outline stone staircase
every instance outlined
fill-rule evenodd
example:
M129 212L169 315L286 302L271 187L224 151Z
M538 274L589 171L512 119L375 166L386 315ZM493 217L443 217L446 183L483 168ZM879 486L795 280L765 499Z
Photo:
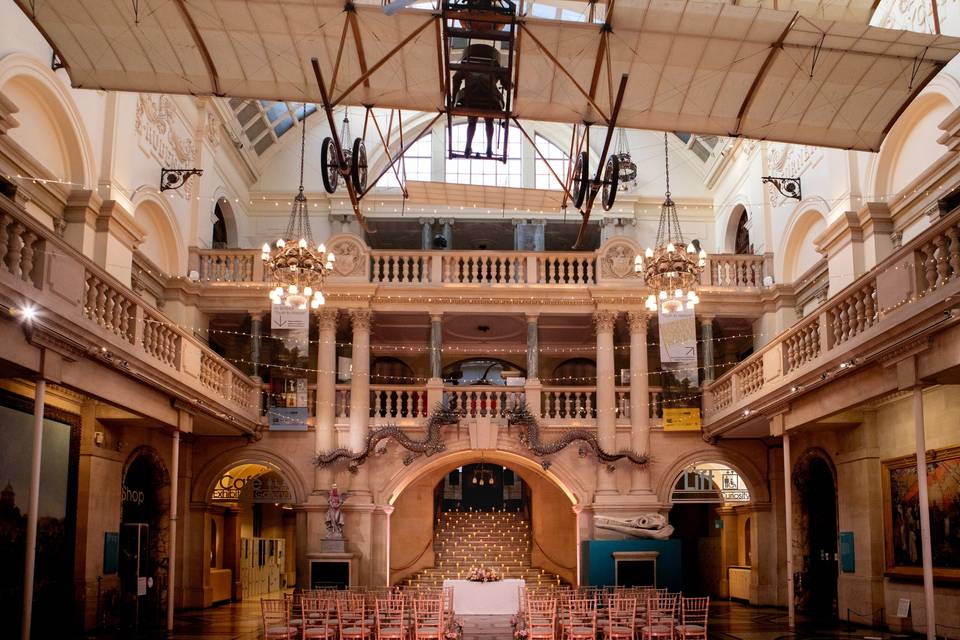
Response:
M523 514L514 512L497 512L453 511L441 513L434 535L435 566L424 569L405 580L403 586L428 588L442 586L444 579L465 578L473 567L493 568L505 578L516 578L525 580L528 586L560 584L560 577L531 565L531 534L529 522Z

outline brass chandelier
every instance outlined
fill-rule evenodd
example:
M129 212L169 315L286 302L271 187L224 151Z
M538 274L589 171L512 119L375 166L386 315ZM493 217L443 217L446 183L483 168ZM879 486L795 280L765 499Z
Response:
M667 146L667 134L664 133L666 180L666 198L662 205L655 248L648 247L642 256L638 254L635 258L635 271L643 276L645 283L652 291L644 304L649 311L661 310L665 314L679 311L684 308L693 309L699 301L698 288L701 274L705 266L707 254L692 243L685 244L680 226L675 205L671 198L669 176L669 160Z
M295 198L286 230L273 247L268 243L263 244L261 257L266 271L271 276L273 285L269 295L273 304L280 304L297 309L316 308L325 303L322 289L335 261L335 256L322 244L316 245L312 237L303 183L304 179L305 129L306 110L301 121L300 179L299 190Z

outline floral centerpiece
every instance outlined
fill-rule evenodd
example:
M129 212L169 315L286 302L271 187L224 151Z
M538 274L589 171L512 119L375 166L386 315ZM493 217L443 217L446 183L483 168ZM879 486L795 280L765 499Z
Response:
M475 582L493 582L502 580L502 576L492 569L483 567L473 567L466 577L467 580Z
M463 633L463 621L457 618L453 618L448 624L444 634L444 640L461 640Z

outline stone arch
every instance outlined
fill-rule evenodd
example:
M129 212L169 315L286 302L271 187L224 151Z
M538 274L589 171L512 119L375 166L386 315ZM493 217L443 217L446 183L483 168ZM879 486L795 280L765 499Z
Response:
M820 259L813 239L825 229L827 222L826 210L818 201L804 201L797 206L784 232L777 256L776 270L780 275L778 282L790 283L804 273Z
M133 195L132 202L134 207L133 216L146 232L143 240L138 250L153 262L162 271L167 275L176 276L185 272L187 261L187 253L176 217L168 202L153 187L142 187Z
M6 135L32 153L48 151L45 157L34 156L48 173L45 177L69 181L71 189L85 189L94 183L96 170L95 155L81 113L69 90L50 68L32 56L21 53L12 53L0 59L0 93L6 94L19 109L15 117L22 125L10 129ZM38 142L35 137L40 133L46 133L51 136L49 140ZM20 137L29 128L30 141ZM51 168L48 164L58 165Z
M148 525L148 549L149 557L148 576L165 578L170 564L169 549L171 487L169 471L165 461L157 449L149 445L141 445L133 450L125 460L121 476L121 524L141 523ZM141 495L139 504L134 497L140 493L135 486L129 487L131 472L140 471L140 463L148 465L146 469L151 495ZM144 510L143 505L146 501L152 509ZM160 585L166 581L161 579Z
M194 485L192 501L199 503L208 503L218 480L229 470L242 464L257 464L262 465L278 473L287 483L294 495L295 504L304 504L311 492L298 470L285 458L262 448L243 447L224 451L205 464Z
M393 504L407 486L427 474L432 473L444 468L448 471L468 463L475 462L480 455L481 451L469 448L469 444L463 444L460 448L448 450L442 454L429 457L421 457L408 466L404 466L391 475L377 491L376 502L380 504ZM500 449L482 451L483 460L492 464L518 467L548 480L563 492L573 505L589 504L589 493L575 473L560 461L556 461L548 469L544 469L538 460L533 459L517 451Z
M735 450L718 447L702 447L702 448L691 451L676 459L672 463L660 476L655 487L655 492L661 504L670 504L674 485L681 473L687 468L699 462L712 462L726 465L740 474L750 492L751 503L769 503L770 497L764 474L748 456Z
M749 235L752 220L748 210L744 204L738 202L731 210L726 221L723 239L723 251L726 253L738 253L738 237L742 227L744 227ZM752 248L753 239L748 236L747 244ZM745 220L745 225L740 222ZM752 253L752 250L747 252Z
M873 200L888 200L911 184L911 182L948 149L936 141L943 132L938 125L954 111L955 105L944 93L928 90L915 99L899 118L884 139L873 166L872 180L868 181L868 192Z
M839 530L839 513L837 475L835 464L827 451L818 447L809 447L802 452L791 465L791 481L789 489L793 492L795 507L793 511L793 538L789 552L793 554L795 571L801 576L795 595L800 609L814 615L836 614L838 593L836 568L834 563L823 563L816 550L827 551L829 557L837 552L837 538ZM826 488L817 481L815 467L825 468L832 488L832 496L825 496ZM832 502L832 510L826 506Z
M231 201L224 195L218 194L214 202L211 214L212 224L216 224L217 219L216 214L218 210L222 216L225 234L226 247L238 247L238 227L235 213ZM211 246L212 246L215 239L211 239Z

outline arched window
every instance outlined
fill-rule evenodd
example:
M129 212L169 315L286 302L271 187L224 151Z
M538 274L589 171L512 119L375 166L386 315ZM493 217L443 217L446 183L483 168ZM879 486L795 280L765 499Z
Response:
M401 176L405 174L406 180L427 181L431 180L432 134L427 134L411 146L403 158L403 165L399 159L394 167ZM400 186L395 173L391 168L375 186L389 188L397 188Z
M219 200L215 206L214 213L215 219L212 232L212 248L226 248L228 244L226 223Z
M521 145L520 138L521 134L515 128L511 128L507 146L507 164L491 159L448 159L446 163L446 181L451 183L516 187L522 187ZM464 123L453 126L452 131L454 149L464 149L466 142L466 133L467 125ZM477 127L473 142L473 150L484 150L486 146L486 136L482 120ZM502 128L496 127L494 136L502 136L504 132ZM498 146L495 139L494 148Z
M749 230L747 224L749 220L747 212L744 209L741 213L737 226L735 242L735 254L753 254L753 249L749 235Z
M551 168L561 179L565 179L569 168L569 156L559 147L540 135L535 135L536 146L540 153L535 156L535 188L542 189L560 190L560 185L551 172ZM539 157L541 153L544 158Z

